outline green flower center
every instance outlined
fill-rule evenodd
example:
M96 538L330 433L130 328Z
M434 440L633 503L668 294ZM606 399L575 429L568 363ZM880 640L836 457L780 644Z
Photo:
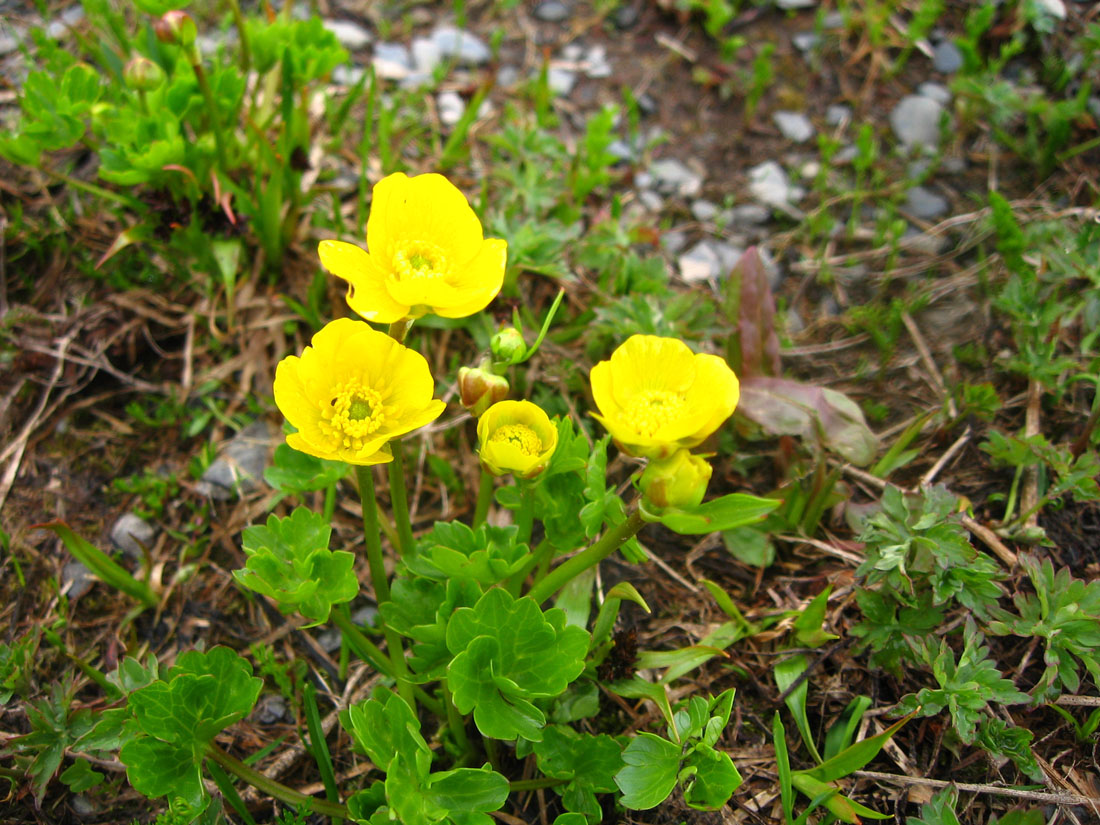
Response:
M541 440L532 428L522 424L509 424L497 428L490 437L489 441L494 443L509 442L515 444L525 456L536 456L541 453L543 446Z
M684 408L684 399L681 394L664 390L648 390L640 393L628 404L625 410L626 417L632 424L639 434L653 436L662 428L682 415Z
M393 258L393 267L398 280L403 281L447 277L450 269L445 252L438 246L426 241L404 241L397 244L397 248Z
M361 450L376 432L386 424L386 409L379 392L353 379L335 387L328 407L322 410L322 416L328 436L338 440L345 449Z

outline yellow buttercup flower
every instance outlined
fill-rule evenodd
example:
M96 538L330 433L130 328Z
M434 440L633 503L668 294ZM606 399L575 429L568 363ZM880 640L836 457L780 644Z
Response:
M732 414L739 398L739 380L723 359L714 355L693 353L681 340L647 335L634 335L618 348L608 361L601 361L591 369L590 378L594 400L601 413L594 414L624 451L638 457L667 458L680 448L690 448L702 442Z
M441 414L446 406L442 400L433 400L434 383L425 357L360 321L341 319L331 322L316 334L300 356L288 356L278 364L274 385L275 404L298 432L287 435L288 446L310 455L364 466L392 461L386 442L431 422Z
M527 479L535 477L546 468L557 446L558 433L556 427L541 408L531 402L508 400L493 404L479 419L478 428L481 462L494 476L509 473Z
M375 184L367 227L367 249L331 239L319 243L321 266L349 283L346 300L351 309L370 322L390 323L431 313L450 318L466 317L484 309L502 288L508 246L504 240L484 238L481 224L462 192L440 174L426 174L411 177L396 172Z

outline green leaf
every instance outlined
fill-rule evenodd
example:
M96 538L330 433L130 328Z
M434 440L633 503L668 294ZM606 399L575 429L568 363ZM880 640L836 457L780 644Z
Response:
M487 588L509 578L524 566L530 557L528 546L524 543L517 543L518 527L497 527L483 524L475 530L460 522L450 522L437 522L431 531L418 541L416 553L406 560L407 567L416 574L438 580L472 579Z
M555 786L554 790L561 795L567 810L581 813L598 820L603 813L595 794L616 791L615 775L623 766L622 750L619 744L608 735L595 735L580 733L564 726L552 725L545 729L542 741L534 744L533 748L538 760L539 770L548 777L569 780L567 784Z
M263 474L266 482L282 494L300 494L325 489L338 482L347 474L348 466L345 462L327 460L308 455L292 448L283 442L275 448L273 459L273 465L265 469Z
M147 583L138 580L104 553L76 534L62 521L56 521L34 526L50 530L60 537L71 553L105 583L141 602L147 607L155 607L158 603L157 597Z
M173 743L160 741L149 736L141 736L123 746L119 757L126 766L128 779L134 788L150 799L170 795L182 797L191 807L198 807L204 802L205 792L201 778L200 757L187 747L180 747Z
M691 535L729 530L759 521L782 503L778 500L761 498L746 494L734 493L703 503L697 507L690 509L666 508L659 513L651 514L652 518L677 533Z
M785 702L795 721L804 743L812 756L819 763L823 761L813 740L806 711L806 705L808 690L808 680L804 679L791 691L791 687L807 668L809 663L806 657L800 654L777 663L774 669L774 676L780 693L787 693Z
M822 782L830 782L849 775L855 771L860 770L877 755L888 740L906 723L912 718L913 714L908 714L897 722L878 735L859 741L812 769L797 772L811 775Z
M776 550L774 545L767 532L755 527L741 527L724 531L722 536L725 547L733 557L745 564L755 567L767 567L774 562Z
M579 627L567 626L565 612L555 607L543 613L533 598L515 599L503 589L497 588L487 592L473 608L464 607L455 611L447 625L445 644L454 658L447 667L447 680L457 707L464 714L473 710L475 723L484 735L507 740L520 736L537 741L546 718L528 699L553 697L562 693L583 669L589 641L588 633Z
M348 728L357 743L378 767L385 769L400 753L411 759L414 754L425 754L430 762L431 752L419 731L419 723L408 704L396 694L390 693L384 702L376 698L348 707Z
M486 812L498 810L507 799L509 792L508 779L486 766L482 769L462 768L432 775L428 787L427 796L436 804L452 813L469 812Z
M685 802L692 808L703 810L717 810L727 803L733 792L742 784L742 778L728 754L709 748L701 748L693 751L685 761L686 768L694 773L690 782L685 784L684 793Z
M872 704L872 700L865 696L857 696L850 702L841 715L831 726L826 735L824 751L824 758L828 759L844 750L851 745L863 715Z
M827 606L828 597L832 589L830 585L815 597L805 609L796 617L792 627L794 634L799 646L815 648L829 641L839 638L837 635L825 632L823 628Z
M653 734L642 731L633 739L621 756L625 766L614 776L616 784L622 792L621 804L628 809L647 810L657 806L669 796L676 785L680 764L680 746Z
M72 793L81 793L98 785L104 781L104 775L92 769L88 760L77 758L73 764L60 775L60 780L67 785Z
M242 538L244 551L248 557L245 569L233 571L235 577L242 585L274 599L283 613L299 612L312 621L311 627L327 620L333 605L350 601L359 593L359 584L354 568L354 555L348 551L328 551L331 528L323 517L305 507L299 507L287 518L269 516L266 526L247 527Z

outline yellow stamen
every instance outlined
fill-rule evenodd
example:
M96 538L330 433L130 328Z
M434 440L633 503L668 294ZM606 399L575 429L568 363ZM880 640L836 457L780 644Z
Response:
M326 434L339 440L346 449L360 450L369 439L386 421L385 409L378 392L353 379L336 387L328 407L322 409L322 427Z
M638 433L653 436L663 427L681 416L685 401L681 394L663 390L649 390L641 393L630 402L625 411L626 416Z
M398 280L402 281L427 278L445 278L449 273L450 268L444 251L436 245L426 241L403 241L398 243L393 259L393 268Z
M533 429L525 425L519 424L509 424L497 428L490 437L490 442L510 442L518 446L522 453L529 456L538 456L543 447L541 440Z

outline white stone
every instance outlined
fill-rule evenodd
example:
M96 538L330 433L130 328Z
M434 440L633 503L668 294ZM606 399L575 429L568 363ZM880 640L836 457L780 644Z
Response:
M769 160L754 167L749 170L749 189L751 193L757 200L766 205L784 209L790 206L802 197L803 193L799 187L792 186L785 170L775 160Z
M782 134L788 139L797 143L804 143L810 140L815 134L814 128L807 116L799 112L783 111L776 111L772 117L774 122Z
M439 94L437 101L440 121L447 127L453 127L462 117L466 108L466 103L456 91L445 91Z
M361 50L371 43L373 38L369 31L359 24L349 20L327 20L323 22L324 28L336 36L341 45L351 51Z
M432 37L442 56L455 59L460 62L477 65L490 61L491 53L487 45L473 34L451 27L444 26L437 29L433 32Z
M442 60L442 55L436 41L425 38L414 38L411 45L412 61L418 71L427 74L432 73Z
M940 103L924 95L908 95L901 100L889 114L890 125L898 139L907 146L919 146L933 149L938 146L940 139L940 120L944 110Z

